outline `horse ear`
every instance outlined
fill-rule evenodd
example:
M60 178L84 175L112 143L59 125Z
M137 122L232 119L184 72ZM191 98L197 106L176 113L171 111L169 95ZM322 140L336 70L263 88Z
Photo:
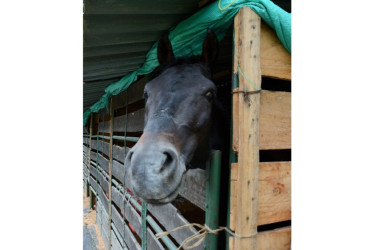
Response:
M203 44L203 48L202 59L203 62L210 65L214 63L217 57L218 53L218 49L219 45L218 40L215 34L212 30L208 28L207 31L207 35L205 40Z
M170 41L168 37L169 33L170 32L165 32L162 36L160 40L158 42L157 54L159 63L160 65L166 63L168 63L175 58L174 57L172 46Z

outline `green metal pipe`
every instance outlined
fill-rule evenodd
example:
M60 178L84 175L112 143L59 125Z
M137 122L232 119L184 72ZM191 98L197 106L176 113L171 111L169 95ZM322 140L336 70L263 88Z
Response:
M143 199L142 201L142 208L141 212L142 224L142 237L141 241L142 245L142 250L147 250L147 223L146 219L147 213L147 204Z
M210 161L207 162L206 177L206 210L205 223L209 228L213 230L219 228L219 210L220 192L221 158L221 151L216 150L212 153ZM204 242L206 250L216 250L217 248L218 235L214 234L208 234Z
M113 136L113 139L121 140L126 141L137 142L139 139L139 137L135 137L123 136Z

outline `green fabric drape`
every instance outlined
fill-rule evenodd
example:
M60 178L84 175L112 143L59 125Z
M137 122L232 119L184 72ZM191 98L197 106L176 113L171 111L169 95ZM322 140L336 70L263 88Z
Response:
M174 29L170 31L169 38L172 44L174 53L176 57L199 55L202 51L202 44L205 38L207 28L214 30L219 41L222 40L232 23L235 16L241 7L247 6L257 13L276 33L283 46L291 53L291 15L269 0L223 0L217 1L202 9L187 19L179 23ZM118 81L110 85L105 89L105 93L98 102L97 102L84 112L83 119L83 125L85 125L89 118L91 113L95 113L108 106L111 96L116 95L127 89L131 84L137 80L139 75L145 75L150 73L159 65L157 57L157 43L155 43L147 55L144 63L141 68L128 74ZM224 10L220 10L219 6Z

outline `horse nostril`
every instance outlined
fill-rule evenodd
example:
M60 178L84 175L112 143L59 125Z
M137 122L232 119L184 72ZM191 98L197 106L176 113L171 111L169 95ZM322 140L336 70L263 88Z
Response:
M162 153L166 156L166 157L164 161L159 170L160 174L161 173L168 170L172 170L174 165L174 161L175 155L171 152L166 151Z
M125 168L127 164L127 167L130 167L131 161L133 155L133 151L129 151L126 157L125 162Z

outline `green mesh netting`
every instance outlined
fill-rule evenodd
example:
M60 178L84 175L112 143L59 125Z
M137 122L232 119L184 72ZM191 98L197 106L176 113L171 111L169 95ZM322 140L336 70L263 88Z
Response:
M174 29L170 31L169 38L173 46L174 56L179 57L197 55L201 54L202 50L202 44L206 36L206 29L211 28L216 34L219 41L222 40L233 21L233 19L240 8L247 6L257 13L271 28L275 30L278 37L286 49L291 53L291 15L279 7L269 0L222 0L215 2L199 11L189 18L179 23ZM137 80L139 75L145 75L150 73L159 65L157 57L157 44L156 42L146 56L146 60L142 67L110 85L105 89L105 93L98 102L97 102L84 112L83 119L83 125L85 125L89 118L91 113L95 113L108 106L111 96L117 95L128 88L131 84ZM219 6L223 9L225 10L220 10Z

